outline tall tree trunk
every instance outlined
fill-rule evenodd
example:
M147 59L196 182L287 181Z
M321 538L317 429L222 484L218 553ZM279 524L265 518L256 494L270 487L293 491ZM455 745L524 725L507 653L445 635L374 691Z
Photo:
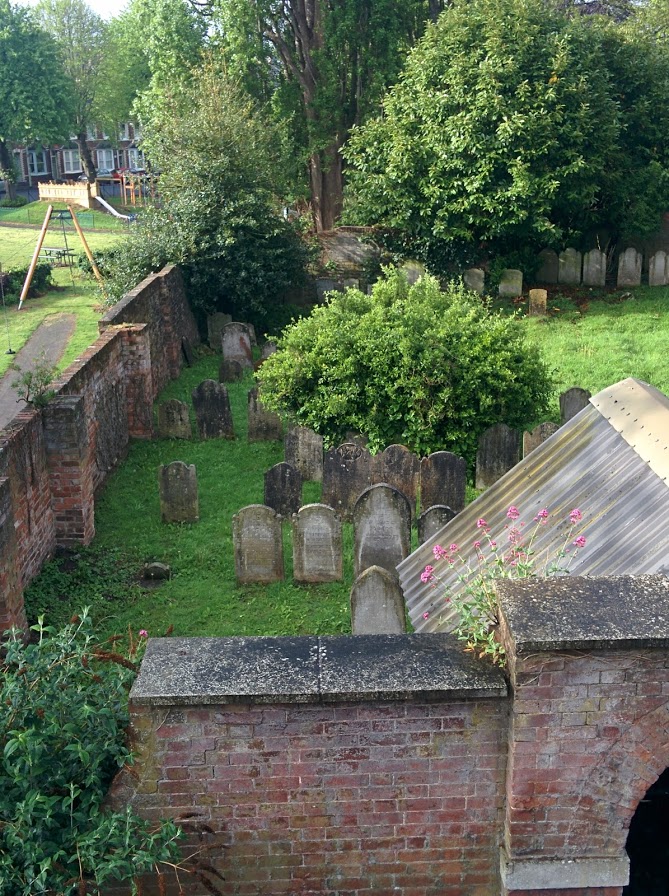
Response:
M95 183L97 173L95 164L94 164L91 151L88 145L86 132L82 130L75 138L84 172L89 183Z
M309 168L312 208L316 230L319 232L333 229L342 211L343 201L343 183L342 160L339 150L340 146L338 140L325 149L311 156L309 162Z
M5 141L0 138L0 175L3 180L6 198L13 200L17 198L13 158Z

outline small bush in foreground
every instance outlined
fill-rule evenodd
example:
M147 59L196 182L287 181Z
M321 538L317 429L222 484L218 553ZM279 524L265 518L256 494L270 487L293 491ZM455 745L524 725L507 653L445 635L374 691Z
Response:
M374 287L371 296L354 289L330 294L328 303L287 328L278 341L279 350L262 365L258 374L264 404L321 433L331 444L352 430L368 434L372 451L400 442L422 456L443 448L462 455L472 464L481 432L500 421L518 429L544 412L551 389L549 374L537 351L527 343L517 319L491 312L479 297L452 283L444 292L434 278L424 277L410 287L401 271L390 271Z

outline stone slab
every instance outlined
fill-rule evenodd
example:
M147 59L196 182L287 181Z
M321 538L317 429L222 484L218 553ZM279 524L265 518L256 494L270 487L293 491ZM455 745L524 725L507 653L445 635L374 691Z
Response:
M537 581L525 580L499 580L496 586L503 623L518 654L569 649L598 649L609 650L660 647L669 648L669 578L659 575L642 575L595 578L571 576L548 578Z
M500 866L502 882L506 892L544 891L563 892L568 889L581 891L593 889L619 888L628 884L630 863L628 856L598 858L584 857L564 859L509 859L502 849Z
M504 676L500 670L464 651L460 642L451 634L411 634L407 635L188 638L151 638L129 698L137 705L189 705L227 703L308 703L352 701L363 699L406 701L421 699L449 701L455 698L506 698L507 688Z

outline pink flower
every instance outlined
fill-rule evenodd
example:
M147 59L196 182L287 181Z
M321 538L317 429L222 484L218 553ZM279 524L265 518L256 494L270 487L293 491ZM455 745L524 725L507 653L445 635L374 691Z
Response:
M479 541L475 541L473 545L473 547L477 550L479 550L481 547L481 542Z
M573 525L582 520L582 514L579 508L574 508L570 513L570 520Z
M144 629L140 629L142 630L139 630L139 637L144 638L148 638L148 631Z
M457 553L459 549L458 545L456 543L452 543L449 548L450 553Z
M537 513L537 516L533 519L536 521L543 521L547 520L549 515L548 511L545 507Z
M421 615L423 615L423 619L427 620L429 617L429 612L425 612Z
M497 547L497 543L494 541L490 541L490 544L491 548L495 549Z
M511 505L508 510L506 515L508 519L514 520L519 519L520 513L517 507L513 505Z
M435 545L433 548L433 554L436 560L441 559L447 556L447 552L444 548L439 545Z
M482 529L487 529L488 525L485 519L483 518L479 518L476 523L476 527L479 529L484 528Z
M508 539L510 543L515 544L517 543L520 537L520 532L518 528L514 527L509 530L508 535Z
M421 580L423 583L427 583L431 581L434 567L430 565L426 565L424 570L421 574Z
M573 541L573 545L579 549L584 547L586 543L586 538L583 536L579 536L578 538Z

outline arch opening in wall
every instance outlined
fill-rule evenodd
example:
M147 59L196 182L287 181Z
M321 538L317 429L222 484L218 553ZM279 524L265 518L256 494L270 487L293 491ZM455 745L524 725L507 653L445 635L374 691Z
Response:
M666 769L653 785L648 790L639 804L631 822L626 847L630 862L630 881L623 891L623 896L667 896L669 892L669 769Z

